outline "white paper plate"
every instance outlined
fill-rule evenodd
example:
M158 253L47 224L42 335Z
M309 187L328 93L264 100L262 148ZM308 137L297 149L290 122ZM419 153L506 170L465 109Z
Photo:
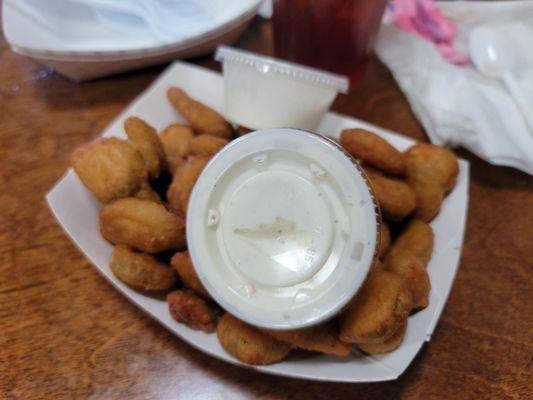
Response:
M469 163L460 159L460 171L456 186L446 199L439 215L431 224L435 232L435 250L428 267L432 285L429 307L409 317L408 330L404 341L396 351L385 355L367 356L357 353L343 359L327 356L320 356L290 360L266 367L250 367L262 372L292 377L324 381L349 382L367 382L393 380L403 373L425 342L430 340L449 293L458 265L463 238L468 200ZM61 226L103 276L136 305L145 311L178 336L201 351L233 364L242 365L223 351L215 335L196 331L174 321L168 312L166 303L134 291L115 277L107 266L113 247L101 237L98 227L98 212L100 205L81 183L74 171L70 170L47 195L48 204ZM122 125L126 116L135 115L144 119L159 130L171 123L184 120L170 105L166 99L165 90L172 85L179 85L192 96L221 112L223 108L223 80L219 74L185 63L175 62L103 132L103 136L117 136L124 137ZM323 134L338 138L340 131L345 128L360 127L368 128L384 137L401 150L413 144L412 140L358 120L333 113L328 113L317 130Z
M197 29L186 33L176 40L163 41L155 36L152 32L141 24L128 23L120 24L113 28L101 23L92 8L71 1L57 0L47 0L45 5L42 0L5 0L3 4L3 27L6 38L14 50L22 54L44 58L68 61L103 61L120 60L159 55L198 45L215 36L220 36L253 17L260 5L260 0L239 0L232 1L216 0L212 19Z

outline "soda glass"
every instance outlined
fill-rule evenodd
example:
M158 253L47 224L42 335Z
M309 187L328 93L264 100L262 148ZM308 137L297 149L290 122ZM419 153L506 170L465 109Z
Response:
M367 59L373 48L374 43L386 5L387 0L273 0L273 19L275 52L277 57L344 75L349 77L351 90L360 81L363 75Z

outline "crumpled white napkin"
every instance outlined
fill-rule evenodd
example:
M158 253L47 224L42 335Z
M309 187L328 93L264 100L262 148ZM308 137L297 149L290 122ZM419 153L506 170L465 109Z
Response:
M414 112L425 128L431 141L436 144L461 145L487 161L497 165L511 166L533 175L533 132L529 129L523 116L504 84L497 80L482 76L472 65L459 66L446 62L437 51L433 44L401 30L385 18L377 41L376 54L388 66L408 100ZM468 35L473 28L482 25L491 27L509 36L520 50L520 64L515 72L518 80L533 109L533 0L523 1L491 2L439 2L444 14L458 23L460 31L456 44L458 49L466 52L468 48Z

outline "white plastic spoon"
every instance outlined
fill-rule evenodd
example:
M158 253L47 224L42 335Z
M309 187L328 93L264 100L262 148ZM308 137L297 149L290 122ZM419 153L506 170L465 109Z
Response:
M515 77L512 72L517 63L516 59L519 55L512 42L488 27L478 27L471 32L469 40L469 49L472 62L479 72L486 76L494 78L498 78L502 80L511 94L524 117L531 130L533 130L533 104L529 103Z

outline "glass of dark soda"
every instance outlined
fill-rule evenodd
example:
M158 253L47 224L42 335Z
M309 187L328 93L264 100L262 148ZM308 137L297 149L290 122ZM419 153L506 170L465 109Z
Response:
M274 39L276 57L344 75L350 77L350 88L353 89L363 76L367 59L373 48L375 38L388 0L273 0L273 11Z

